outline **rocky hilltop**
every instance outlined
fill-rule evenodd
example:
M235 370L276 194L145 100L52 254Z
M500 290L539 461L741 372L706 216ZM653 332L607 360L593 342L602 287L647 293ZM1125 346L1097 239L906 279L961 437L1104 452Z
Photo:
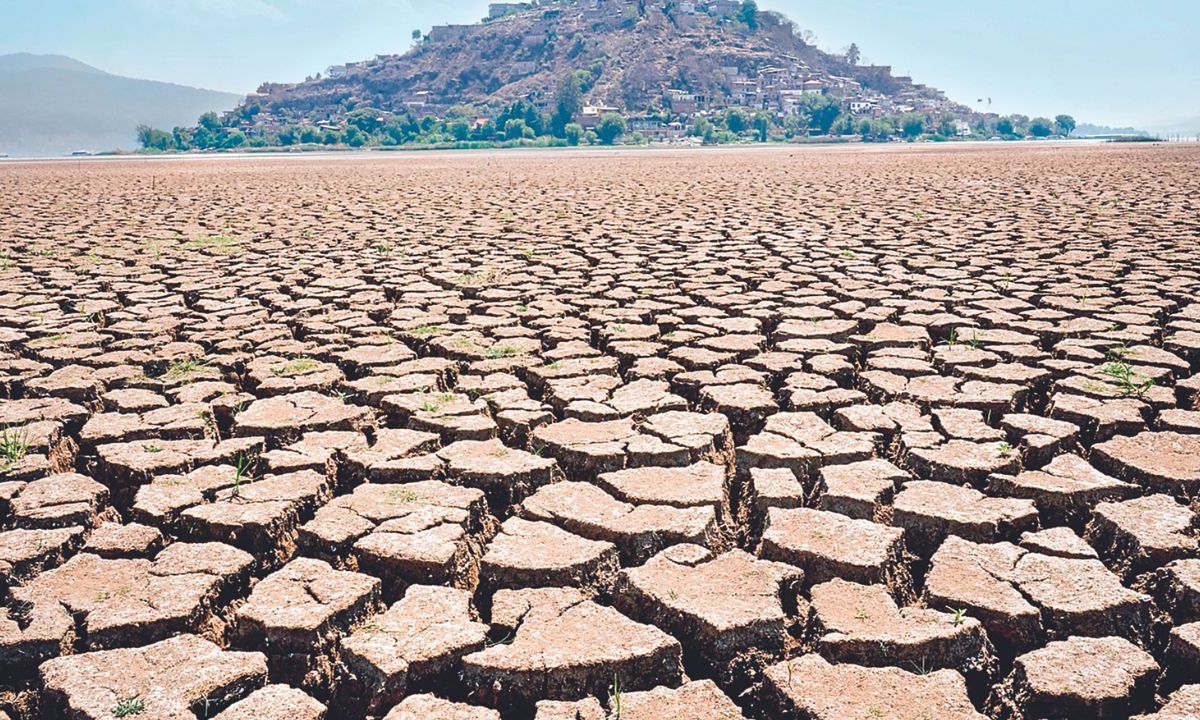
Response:
M820 50L784 16L738 1L687 2L652 0L583 0L535 3L499 3L491 6L489 17L478 24L435 26L409 52L329 68L325 74L297 84L265 84L245 101L243 116L257 116L257 124L336 121L356 107L439 116L458 104L483 110L523 98L546 110L554 102L555 92L565 76L578 74L585 107L615 109L630 115L667 113L685 116L737 106L786 114L795 110L803 93L831 94L860 113L887 114L909 112L966 114L971 110L948 101L940 91L892 74L888 66L859 65L857 49L838 56Z

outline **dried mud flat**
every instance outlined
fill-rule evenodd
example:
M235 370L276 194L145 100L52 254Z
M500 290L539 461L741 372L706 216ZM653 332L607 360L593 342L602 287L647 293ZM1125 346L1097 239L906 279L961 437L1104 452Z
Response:
M1200 149L1189 147L1041 147L532 154L8 164L0 176L0 718L340 718L530 720L770 718L863 719L1197 718L1200 711Z

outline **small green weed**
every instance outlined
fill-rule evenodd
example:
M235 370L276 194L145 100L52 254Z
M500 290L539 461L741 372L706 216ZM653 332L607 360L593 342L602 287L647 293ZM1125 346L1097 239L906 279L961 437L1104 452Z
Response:
M319 363L315 360L311 358L298 358L288 362L273 366L270 371L277 377L289 377L304 374L310 372L318 367Z
M249 481L249 472L251 468L251 459L244 454L239 454L236 459L235 464L235 470L234 483L230 494L231 499L240 498L241 488L244 482Z
M496 359L513 357L520 354L521 351L517 348L513 346L506 345L504 346L490 348L485 352L485 356L490 359Z
M145 703L137 694L120 700L112 711L113 716L117 718L138 715L145 711Z
M184 243L182 247L187 250L201 250L210 249L228 251L236 250L236 246L240 243L240 238L228 235L211 235L208 236L196 238Z
M1116 360L1105 364L1100 369L1101 373L1113 379L1120 389L1122 395L1135 395L1139 398L1155 385L1154 379L1143 376L1135 371L1133 367L1121 360Z
M4 473L22 462L27 455L30 447L30 439L28 429L24 427L18 428L11 428L5 427L0 432L0 473Z

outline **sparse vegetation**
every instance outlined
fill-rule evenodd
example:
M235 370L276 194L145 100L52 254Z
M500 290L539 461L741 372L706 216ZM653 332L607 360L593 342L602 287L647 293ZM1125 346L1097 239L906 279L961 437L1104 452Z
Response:
M444 332L444 329L438 325L427 324L418 326L409 331L413 335L420 337L426 337Z
M289 377L306 374L316 369L319 365L317 360L306 358L299 358L277 365L271 367L271 373L278 377Z
M237 245L241 242L240 238L228 235L211 235L195 238L186 242L181 246L186 250L220 250L229 251L235 249Z
M1155 385L1155 380L1136 372L1132 366L1122 360L1113 360L1101 366L1100 372L1115 382L1123 396L1133 395L1138 397L1142 396Z
M513 357L522 353L519 348L509 345L501 346L490 348L485 352L485 356L489 359L496 359Z
M244 454L240 454L236 457L235 464L235 472L233 480L233 484L230 491L230 499L239 499L241 496L241 490L244 483L250 480L249 474L252 466L252 462L251 458Z
M421 494L401 486L389 488L387 494L389 498L404 503L416 502L422 499Z
M194 373L200 372L207 367L202 361L193 359L181 360L170 363L164 376L170 380L180 379Z
M21 463L28 454L30 446L30 437L27 427L10 428L6 427L0 430L0 475L7 472Z
M143 699L138 695L134 695L125 698L118 701L117 705L113 708L112 713L114 717L119 718L139 715L144 712L146 708Z

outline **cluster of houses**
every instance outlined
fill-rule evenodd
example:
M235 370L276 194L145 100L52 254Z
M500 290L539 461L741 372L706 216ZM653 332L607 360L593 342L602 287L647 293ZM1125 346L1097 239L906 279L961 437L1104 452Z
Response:
M658 141L683 138L687 126L700 117L722 113L731 108L768 112L780 118L801 113L808 94L817 93L837 98L845 110L858 117L875 118L913 112L939 115L962 110L939 91L914 83L907 77L893 77L889 67L869 66L856 73L860 77L887 77L887 94L868 87L854 78L811 67L801 57L776 56L774 66L748 69L731 65L720 69L719 90L705 93L684 89L668 89L656 104L671 117L665 122L657 112L654 117L629 117L629 128ZM520 19L521 46L535 47L552 34L556 21L566 13L582 28L613 27L632 20L670 23L684 32L705 22L707 28L741 16L744 0L532 0L528 2L492 2L483 23L504 23ZM417 114L439 114L450 106L449 101L427 90L412 89L394 105L397 112L403 107ZM425 43L434 45L462 40L478 30L479 25L437 25L424 36ZM371 60L328 67L326 77L340 78L373 65L398 60L399 55L381 55ZM606 112L620 112L616 107L586 106L576 119L586 130L595 127ZM539 72L536 60L508 60L508 83ZM531 93L529 100L545 112L552 108L553 90ZM333 120L329 118L306 118L312 122ZM271 92L276 88L264 86L259 92ZM962 133L971 130L963 123ZM265 116L257 121L270 122Z

